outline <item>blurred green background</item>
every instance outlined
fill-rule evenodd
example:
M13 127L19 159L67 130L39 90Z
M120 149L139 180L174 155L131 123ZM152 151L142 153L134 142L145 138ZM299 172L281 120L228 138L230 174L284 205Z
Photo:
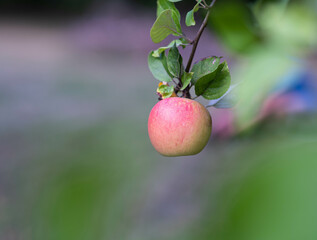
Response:
M189 157L167 158L160 156L151 145L147 133L147 116L157 101L155 93L157 85L147 67L147 52L160 47L150 42L149 31L155 19L155 1L46 0L5 0L0 2L0 163L0 240L96 240L100 239L137 240L210 240L268 240L317 240L317 180L316 59L317 1L218 1L212 11L209 28L203 35L195 60L208 55L222 55L230 64L233 84L239 85L235 93L240 101L232 110L211 109L214 125L212 138L202 153ZM188 0L177 4L183 16L196 2ZM194 36L198 26L184 31L189 36ZM197 14L198 24L202 19ZM183 55L188 58L188 49Z

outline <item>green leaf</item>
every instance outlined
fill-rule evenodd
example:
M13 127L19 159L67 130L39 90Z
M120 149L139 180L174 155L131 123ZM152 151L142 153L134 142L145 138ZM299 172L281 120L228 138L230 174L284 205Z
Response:
M181 73L183 60L182 57L179 52L176 46L176 44L174 44L172 48L169 51L167 58L167 64L169 72L175 77L181 77Z
M150 35L154 43L158 43L165 39L168 35L172 34L176 36L180 36L182 35L180 27L175 22L175 17L177 20L177 17L175 11L169 9L162 12L153 25L150 32Z
M194 13L198 11L199 9L199 3L203 0L199 0L192 10L190 11L186 14L186 18L185 22L187 26L194 26L196 23L194 19Z
M183 0L181 0L167 0L170 2L179 2Z
M195 63L192 69L192 73L193 71L194 73L192 80L192 83L193 85L201 78L216 71L220 63L220 57L209 57L202 60L197 63Z
M191 43L187 40L181 37L181 38L178 39L183 43L182 46L184 48Z
M158 57L153 57L153 51L149 53L148 60L148 65L150 70L153 75L157 80L162 81L168 82L172 80L167 69L166 58L164 52Z
M195 94L198 96L202 95L207 88L208 88L211 83L215 78L217 74L217 71L215 71L213 72L208 74L204 76L199 79L198 80L195 85ZM219 66L220 69L224 66L220 65Z
M172 16L177 28L178 32L181 33L182 33L180 22L181 18L180 13L176 7L175 7L174 3L170 2L167 0L157 0L157 19L160 16L163 11L168 10L173 10L175 14Z
M173 40L171 43L164 47L161 47L153 52L152 56L157 57L159 57L162 52L172 47L173 47L174 44L176 44L176 47L180 46L184 47L185 45L183 41L184 40L178 39L177 40Z
M162 96L163 99L170 97L173 94L174 90L174 86L161 85L161 86L157 88L157 92L159 92Z
M202 96L206 99L210 100L219 98L225 94L229 88L231 82L231 78L227 62L225 62L220 65L216 75L214 79L212 79L206 89L203 91ZM197 84L195 87L195 92L196 90Z
M162 63L166 72L167 72L171 79L173 78L173 75L169 72L167 64L167 59L165 55L165 52L164 52L159 56L162 56Z
M211 100L208 102L208 106L206 107L209 107L214 106L212 107L223 109L230 108L234 107L237 103L238 101L238 97L237 88L238 84L234 84L236 85L231 85L226 93L221 97L217 99Z
M174 10L178 19L179 23L181 18L180 15L180 14L178 10L175 6L174 3L171 2L167 0L157 0L157 19L160 16L163 11L170 9L170 10Z
M184 73L182 76L181 80L182 84L182 88L179 90L184 90L189 84L191 81L192 77L194 73L192 72L189 73L185 72Z

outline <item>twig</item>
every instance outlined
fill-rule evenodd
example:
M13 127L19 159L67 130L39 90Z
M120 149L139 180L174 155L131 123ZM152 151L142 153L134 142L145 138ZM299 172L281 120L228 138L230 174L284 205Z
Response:
M208 10L204 20L198 32L196 37L193 42L193 46L187 65L185 71L188 72L190 71L190 68L196 51L198 43L203 32L207 25L208 20L210 12L210 10ZM212 1L215 2L215 1L216 0Z
M206 9L208 7L200 2L199 4L202 8Z
M206 8L208 5L205 0L202 0L202 1L204 4Z
M213 0L209 6L208 7L208 8L212 8L216 1L217 0Z
M199 41L203 32L207 25L209 16L210 14L210 8L212 8L216 1L217 0L213 0L210 5L207 5L206 1L205 0L201 1L204 3L207 10L207 13L204 19L202 24L199 29L195 38L191 43L192 44L193 44L192 50L187 64L185 70L186 72L190 72L191 67L192 63L197 47ZM183 97L185 97L191 99L190 89L192 86L193 85L188 85L183 91ZM177 88L182 85L181 80L180 82L177 86ZM192 99L195 99L199 96L197 96ZM177 93L179 91L178 89Z

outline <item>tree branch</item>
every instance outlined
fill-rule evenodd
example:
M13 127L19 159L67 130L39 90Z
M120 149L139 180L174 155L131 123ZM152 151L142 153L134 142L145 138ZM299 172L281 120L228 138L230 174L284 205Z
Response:
M185 71L188 72L190 71L191 66L197 47L198 43L203 32L207 25L208 20L210 12L210 10L208 10L203 22L198 32L196 37L193 41L193 46L187 65ZM212 4L216 1L214 0Z
M199 29L195 38L191 43L192 44L193 44L192 50L185 69L186 72L190 72L191 67L198 44L202 34L205 29L207 25L209 16L210 14L210 10L213 6L215 4L216 0L212 0L212 2L208 6L205 1L206 0L203 0L203 3L206 4L207 12L202 24ZM183 94L182 97L185 97L191 99L190 88L193 86L190 84L183 90ZM177 88L177 92L178 92L182 85L181 81L180 81L176 88ZM198 97L197 95L196 99Z

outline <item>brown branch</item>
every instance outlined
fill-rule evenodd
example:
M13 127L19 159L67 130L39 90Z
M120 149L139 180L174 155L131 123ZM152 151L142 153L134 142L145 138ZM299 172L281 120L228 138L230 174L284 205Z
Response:
M186 72L190 72L191 67L194 56L196 52L197 47L202 34L205 29L207 25L209 16L210 14L210 10L213 6L215 4L216 0L212 0L211 4L209 5L210 6L206 5L207 11L207 13L204 19L202 24L199 29L195 38L191 43L193 45L191 53L187 64L185 70ZM190 89L192 86L191 84L187 86L183 91L182 97L183 97L191 99ZM180 81L176 88L177 89L176 91L178 92L182 85L181 81ZM206 4L206 3L204 0L203 2Z
M192 62L197 48L198 43L203 32L207 25L208 20L210 12L210 10L208 10L204 20L198 32L196 37L193 41L193 47L188 61L187 65L185 69L186 72L189 72L191 67Z

